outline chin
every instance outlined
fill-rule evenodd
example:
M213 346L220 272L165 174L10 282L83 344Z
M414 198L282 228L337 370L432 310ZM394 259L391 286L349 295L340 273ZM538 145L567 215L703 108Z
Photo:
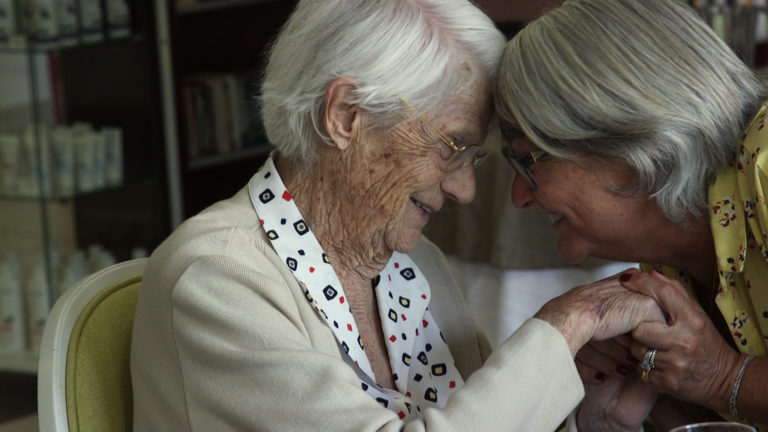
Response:
M569 264L576 264L584 260L590 256L589 251L578 248L569 248L566 244L565 246L561 242L558 246L558 252L561 258Z
M392 250L402 253L409 253L413 251L417 246L421 238L421 230L414 232L409 232L404 234L398 235L393 244Z

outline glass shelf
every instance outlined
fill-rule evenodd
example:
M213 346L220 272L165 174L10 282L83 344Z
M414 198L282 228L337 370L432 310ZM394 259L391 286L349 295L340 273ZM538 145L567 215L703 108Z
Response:
M105 36L103 40L98 41L84 42L78 40L64 41L56 41L40 43L29 42L24 36L16 35L12 40L5 42L0 42L0 54L4 53L15 54L25 54L29 53L38 54L55 54L65 50L80 47L102 45L140 41L145 38L144 34L132 34L124 37L112 38Z
M133 185L130 183L120 183L122 184L108 185L92 189L87 191L77 192L73 194L63 195L47 195L43 196L37 195L12 195L0 193L0 201L10 201L27 202L40 203L41 201L46 202L57 202L66 203L75 199L76 198L118 189L119 189ZM152 179L147 179L137 183L142 184L155 181Z

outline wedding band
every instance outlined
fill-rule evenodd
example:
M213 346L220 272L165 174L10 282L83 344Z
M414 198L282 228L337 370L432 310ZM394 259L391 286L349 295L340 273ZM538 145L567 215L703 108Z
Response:
M642 370L641 371L641 380L646 383L649 383L649 371L644 369Z
M641 370L647 373L654 369L655 365L655 357L657 352L657 348L649 348L644 355L640 366Z

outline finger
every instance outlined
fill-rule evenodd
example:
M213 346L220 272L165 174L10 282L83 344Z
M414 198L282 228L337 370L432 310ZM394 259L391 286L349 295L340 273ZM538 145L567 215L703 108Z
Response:
M596 369L585 363L577 358L575 358L576 367L579 374L584 384L590 385L601 384L607 379L607 375L603 372Z
M599 371L609 377L624 377L633 369L634 365L628 361L628 349L621 346L616 343L612 343L608 341L598 342L594 341L584 346L578 353L576 357L584 364L595 370Z
M604 385L585 385L585 397L580 407L578 416L580 420L588 418L612 425L611 430L637 430L639 426L647 417L658 397L658 392L651 386L640 381L636 373L627 378L620 380L608 380ZM580 426L585 430L589 429L586 424Z
M655 402L659 395L658 391L653 386L643 382L638 374L629 379L627 384L619 396L617 405L627 407L632 407L640 411L635 411L636 421L640 422L647 417Z
M622 282L626 288L648 296L654 299L659 305L669 316L671 323L675 322L681 314L695 310L700 307L682 286L676 281L664 277L656 273L655 277L645 273L641 273L633 276L630 280Z
M634 340L633 339L631 335L631 333L624 333L626 334L621 334L612 339L614 341L628 350Z
M641 271L636 267L630 267L626 269L619 272L596 281L597 282L598 282L617 279L621 278L622 275L626 273L629 274L633 274L638 273Z
M674 279L668 277L664 275L658 271L654 269L648 274L653 278L663 283L671 285L671 288L675 290L683 296L687 296L688 292L686 288L678 281Z
M678 332L677 330L665 324L658 322L649 322L640 323L632 332L635 342L632 347L631 351L632 355L641 360L646 350L639 351L635 348L639 346L647 348L650 347L667 351L674 347Z
M633 367L637 362L637 359L632 356L629 350L634 338L627 334L623 334L611 339L604 341L594 341L590 342L591 346L604 355L615 361L617 366L622 365L626 366L629 368Z

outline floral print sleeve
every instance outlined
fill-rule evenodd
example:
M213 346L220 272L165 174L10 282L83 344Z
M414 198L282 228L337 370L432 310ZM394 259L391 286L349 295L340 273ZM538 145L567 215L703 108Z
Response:
M720 286L716 298L718 308L728 324L731 335L740 351L755 356L768 356L768 205L765 198L768 187L768 130L765 123L768 118L768 105L764 104L748 126L742 138L736 161L720 173L708 192L710 223L716 251ZM690 290L690 282L685 274L674 268L650 264L642 264L643 270L655 269L667 276L679 280ZM768 431L766 425L755 425L762 431ZM732 418L728 413L720 413L724 418Z

